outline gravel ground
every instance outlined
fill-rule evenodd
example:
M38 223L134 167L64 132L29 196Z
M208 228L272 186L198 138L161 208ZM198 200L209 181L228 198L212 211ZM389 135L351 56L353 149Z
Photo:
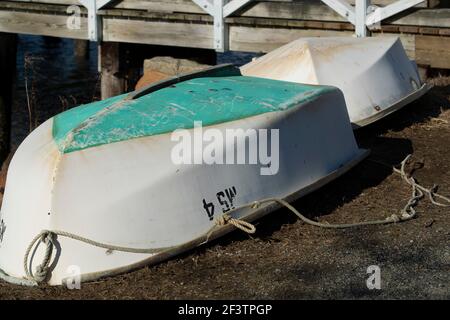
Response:
M418 217L412 221L400 224L340 230L326 230L304 224L288 211L279 210L258 221L256 234L251 237L237 231L210 244L170 261L120 276L82 285L81 290L70 290L59 287L24 288L0 282L0 299L259 299L450 299L450 209L432 206L426 199L417 206ZM338 223L385 218L393 213L398 213L410 196L410 189L390 168L380 164L396 165L411 152L415 161L424 165L409 168L421 184L428 186L439 184L441 193L450 196L450 78L440 77L430 80L436 85L428 95L380 122L357 132L359 146L372 149L371 156L344 176L296 202L295 206L304 214L321 222ZM373 265L380 267L381 289L369 290L366 284L368 277L367 268Z

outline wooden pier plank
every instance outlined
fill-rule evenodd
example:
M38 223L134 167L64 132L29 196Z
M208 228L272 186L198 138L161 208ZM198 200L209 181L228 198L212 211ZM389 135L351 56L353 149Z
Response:
M417 63L429 66L435 68L449 68L450 60L450 37L430 36L426 36L416 35L416 57Z
M193 23L170 22L158 21L146 21L122 19L105 18L103 21L104 30L103 37L104 41L126 42L173 46L190 47L213 49L213 32L212 25L199 24Z
M98 12L103 17L103 40L107 42L123 42L209 49L213 49L213 19L190 0L125 0L114 2ZM225 20L230 27L230 50L267 52L297 38L307 36L348 36L353 34L354 27L330 8L316 0L290 1L255 1ZM385 21L379 30L374 30L374 36L399 35L410 58L417 58L419 63L442 67L450 68L450 60L438 46L439 42L448 43L450 36L450 8L431 9L415 8ZM67 28L67 5L78 4L78 0L16 0L0 2L0 32L20 33L83 39L88 39L86 9L82 8L81 28L77 30ZM425 44L430 43L430 50ZM430 2L426 5L437 5ZM386 2L391 0L377 0Z
M351 31L345 31L314 29L294 29L284 30L281 32L276 28L262 28L254 29L244 26L230 26L230 49L236 51L250 51L266 53L301 37L311 37L350 36L354 33ZM401 34L401 35L390 33L374 33L374 37L386 37L399 36L401 40L406 52L411 59L415 59L415 39L416 35L410 34Z
M329 36L351 36L353 32L334 31L315 29L291 29L280 31L280 29L274 28L259 28L255 29L248 26L232 26L230 28L230 50L237 51L241 51L268 52L277 48L287 43L302 37Z
M0 32L19 33L26 34L52 36L79 39L88 39L87 20L85 17L80 17L81 21L81 28L79 29L72 30L67 27L67 15L62 15L39 13L4 11L0 10Z

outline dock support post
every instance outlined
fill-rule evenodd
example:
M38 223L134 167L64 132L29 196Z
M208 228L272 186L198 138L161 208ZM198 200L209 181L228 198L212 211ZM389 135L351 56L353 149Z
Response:
M365 37L369 35L369 31L366 24L366 18L368 11L368 7L370 6L371 2L370 0L356 0L355 13L355 32L357 37Z
M213 17L214 48L218 52L224 52L229 50L229 37L228 26L225 22L225 18L226 18L252 1L252 0L207 0L193 0L200 8Z
M125 90L125 79L121 75L121 68L122 58L120 52L120 44L116 42L102 42L99 46L99 64L101 72L101 99L105 99L123 93Z
M127 92L133 91L141 75L142 66L145 59L147 59L158 56L168 56L177 59L188 59L203 64L215 65L217 56L215 51L210 49L186 48L181 50L177 47L150 45L128 43L108 42L100 42L99 49L98 63L101 74L101 98L104 99Z
M225 0L214 0L214 10L213 8L214 16L214 42L215 40L214 47L217 52L223 52L228 51L229 47L229 34L228 36L229 30L228 25L225 24L224 14L224 10Z
M8 33L0 33L0 75L1 73L0 82L0 163L2 163L7 156L10 150L11 124L11 111L13 100L13 84L15 79L17 44L17 35Z
M83 40L75 39L74 42L74 53L75 57L80 58L87 58L89 54L89 41L87 40Z

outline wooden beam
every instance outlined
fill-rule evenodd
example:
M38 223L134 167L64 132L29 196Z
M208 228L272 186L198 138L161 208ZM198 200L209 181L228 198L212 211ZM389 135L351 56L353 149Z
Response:
M66 5L70 6L71 5L78 5L80 4L78 0L11 0L17 2L34 3L53 4Z
M207 0L192 0L195 4L205 12L212 16L213 14L214 16L214 4Z
M163 21L147 21L143 22L138 20L112 19L106 17L103 21L104 31L103 37L104 41L127 42L160 45L203 48L210 49L214 49L213 42L213 29L212 25L193 23L167 22Z
M104 99L121 94L125 91L125 79L120 75L122 74L121 65L123 62L122 58L120 54L120 44L116 42L103 42L99 47L100 52L99 53L100 60L99 64L101 67L101 99Z
M74 53L75 57L85 59L89 56L89 41L87 40L81 40L75 39L74 42Z
M370 6L371 1L369 0L356 0L355 13L355 33L357 37L365 37L370 35L370 33L368 29L367 30L366 20L369 4Z
M85 17L80 17L80 29L71 29L67 27L68 15L61 15L41 13L34 13L15 11L8 11L0 10L0 32L39 35L70 38L79 39L88 39L87 20Z
M406 15L401 15L398 17L394 17L386 19L385 22L386 24L399 25L404 25L426 27L450 28L450 9L445 9L422 9L414 11Z
M439 4L439 0L430 0L426 1L426 0L420 3L416 4L416 6L414 7L421 8L428 8L435 7ZM390 5L394 3L399 0L372 0L372 5L381 6L386 6ZM355 4L355 0L346 0L350 3L349 4L353 5Z
M450 69L450 37L430 36L426 36L416 35L416 60L418 64L428 65L433 68L437 68Z
M40 12L45 13L66 14L69 5L62 5L61 3L55 4L49 4L37 2L27 2L15 0L11 1L0 1L0 9L3 10L17 11L28 12ZM76 3L82 8L83 8L79 2Z
M231 0L231 1L227 3L224 7L224 12L223 16L226 17L230 16L231 15L248 4L254 0Z
M374 24L393 16L397 15L398 13L406 11L406 10L415 6L420 3L425 2L422 0L398 0L386 6L377 8L367 16L366 21L368 27Z
M324 3L335 11L341 16L345 19L347 20L354 25L355 25L355 9L346 1L348 0L322 0L323 4Z
M288 43L301 37L330 36L350 36L354 33L350 31L332 31L316 29L287 29L280 32L280 29L276 28L259 28L255 29L248 26L230 26L230 49L236 51L261 52L268 52Z
M249 26L230 26L230 49L236 51L259 52L266 53L284 45L301 37L336 37L343 36L347 37L352 35L354 31L342 30L344 31L332 30L310 29L287 29L282 32L281 33L279 28L262 28L254 29ZM411 59L415 58L415 35L401 34L403 35L399 35L406 52ZM375 33L372 35L376 37L395 36L398 34L386 33ZM449 64L448 68L450 68L450 59Z

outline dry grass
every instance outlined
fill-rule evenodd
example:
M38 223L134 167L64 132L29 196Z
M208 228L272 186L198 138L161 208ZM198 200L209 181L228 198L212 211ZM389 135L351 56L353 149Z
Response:
M24 60L24 77L26 94L27 100L27 104L29 120L29 132L33 131L39 124L38 115L38 91L36 86L37 66L38 62L44 60L40 57L34 56L35 55L26 54Z

